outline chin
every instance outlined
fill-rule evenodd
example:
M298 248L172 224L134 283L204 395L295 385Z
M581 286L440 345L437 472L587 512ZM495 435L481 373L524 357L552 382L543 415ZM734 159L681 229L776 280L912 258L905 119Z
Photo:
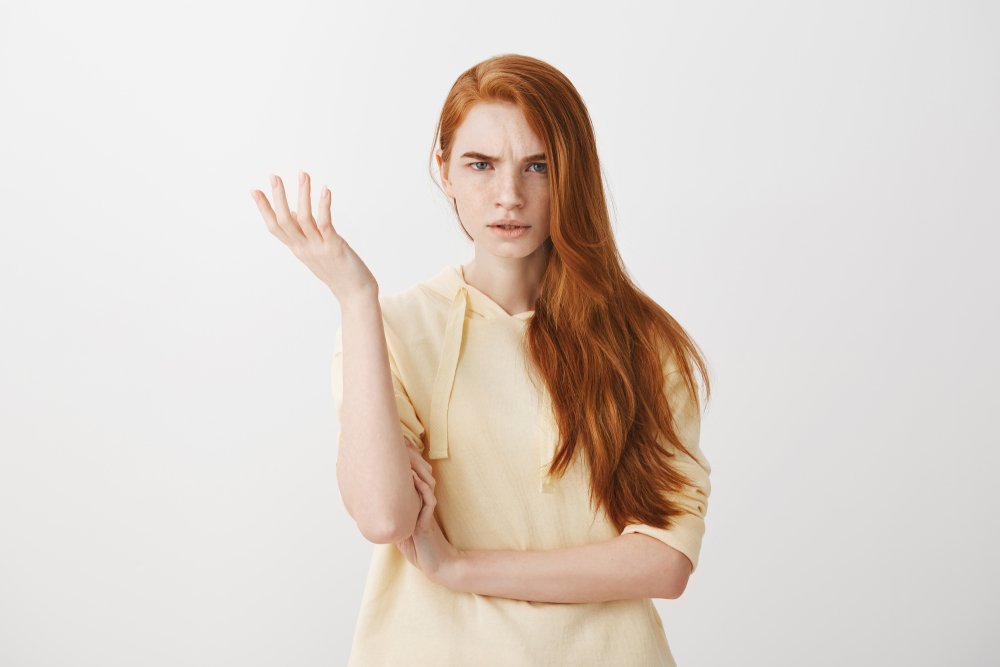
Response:
M534 242L528 239L520 239L515 243L499 241L495 239L489 239L487 243L477 243L478 249L486 251L493 256L507 258L522 258L527 257L533 254L541 248L542 243Z

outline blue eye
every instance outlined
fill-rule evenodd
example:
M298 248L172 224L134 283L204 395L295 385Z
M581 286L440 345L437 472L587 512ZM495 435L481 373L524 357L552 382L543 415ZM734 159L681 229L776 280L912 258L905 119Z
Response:
M538 173L543 174L547 173L547 167L546 163L542 162L535 162L528 166L533 166L537 165L542 167L542 170L536 170L532 173ZM476 168L476 165L488 165L489 163L485 161L476 161L478 162L469 163L469 166L473 168L474 171L484 171L485 169Z

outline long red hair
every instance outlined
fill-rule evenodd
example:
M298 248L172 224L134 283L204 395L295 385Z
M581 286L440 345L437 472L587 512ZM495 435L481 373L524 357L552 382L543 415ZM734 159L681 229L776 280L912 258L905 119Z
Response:
M562 476L579 449L584 453L591 473L591 503L603 506L610 521L620 530L629 523L643 523L667 529L682 510L670 497L692 483L674 466L670 445L693 457L678 436L678 419L668 387L679 386L700 413L695 366L704 381L706 402L711 394L708 374L700 350L677 321L631 281L616 245L604 193L593 125L581 96L566 76L544 61L523 55L504 54L482 61L459 75L446 97L435 134L433 153L440 146L446 176L455 133L474 104L487 101L512 102L522 110L530 127L543 142L548 160L550 212L549 260L540 285L540 294L525 334L525 347L550 394L560 440L549 472Z

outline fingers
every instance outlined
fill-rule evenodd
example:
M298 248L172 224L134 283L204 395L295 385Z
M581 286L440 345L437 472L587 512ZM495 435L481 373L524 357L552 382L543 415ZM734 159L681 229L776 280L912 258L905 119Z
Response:
M321 191L318 207L318 211L317 226L320 233L326 240L330 238L337 233L332 224L331 205L331 194L328 188L324 186Z
M430 486L420 478L416 471L411 471L418 492L423 500L423 504L417 518L417 528L424 529L428 528L433 518L434 510L436 506L436 499Z
M424 462L423 465L417 464L415 465L411 463L411 468L417 473L421 480L428 484L433 492L436 487L436 480L434 479L430 465Z
M288 237L277 221L276 215L271 206L265 194L258 190L251 190L251 195L258 209L262 216L269 231L283 241L287 243Z
M424 497L422 491L418 483L419 481L414 475L414 483L421 498L421 506L414 528L414 533L421 533L426 531L429 526L429 517L432 516L432 510L427 509L429 507Z
M274 200L274 206L277 223L288 239L299 240L306 238L299 226L294 220L289 210L282 181L278 176L272 174L270 177L272 188L272 196Z
M320 240L321 236L313 218L312 212L309 175L305 171L300 171L299 178L298 213L296 219L305 236L310 239Z
M310 183L310 176L302 170L299 176L298 213L289 209L282 180L276 174L270 176L274 206L273 211L266 197L258 191L250 191L267 225L270 232L280 238L286 243L291 240L322 240L324 235L317 226L312 214ZM329 190L324 187L320 202L321 216L325 230L332 230L332 223L329 209L330 201Z
M404 437L404 441L410 460L411 468L416 471L425 482L429 484L432 490L436 488L436 481L433 476L433 470L431 464L423 458L419 451Z
M418 527L426 528L430 525L436 505L436 481L433 476L431 464L425 460L409 440L404 438L411 465L411 476L413 477L415 486L422 501L422 507L417 520Z

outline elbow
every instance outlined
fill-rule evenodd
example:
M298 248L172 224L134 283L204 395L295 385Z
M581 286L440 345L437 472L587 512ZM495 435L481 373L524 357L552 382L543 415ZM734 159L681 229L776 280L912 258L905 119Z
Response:
M387 544L393 541L395 533L389 524L380 524L356 522L359 531L366 540L374 544Z
M672 550L671 561L666 578L666 582L662 597L666 599L677 599L681 597L686 589L691 574L693 570L693 564L686 555L676 550Z
M395 511L384 503L374 503L371 498L358 497L356 489L350 486L349 480L344 477L338 460L337 473L342 504L363 537L370 542L376 544L387 544L399 542L411 535L414 531L420 507L420 501L414 488L414 502L408 504L413 506L405 511Z
M689 576L688 574L679 573L678 575L671 577L669 581L663 596L666 599L677 599L682 596L686 588L688 582Z
M352 516L360 532L365 539L374 544L392 544L397 543L411 536L414 531L420 508L419 498L415 497L415 504L408 505L406 510L394 511L387 507L380 508L369 505L364 512L360 512Z
M409 537L413 533L415 526L415 521L408 528L404 525L388 521L382 521L380 522L370 522L366 524L357 523L359 530L365 539L374 544L395 544Z

